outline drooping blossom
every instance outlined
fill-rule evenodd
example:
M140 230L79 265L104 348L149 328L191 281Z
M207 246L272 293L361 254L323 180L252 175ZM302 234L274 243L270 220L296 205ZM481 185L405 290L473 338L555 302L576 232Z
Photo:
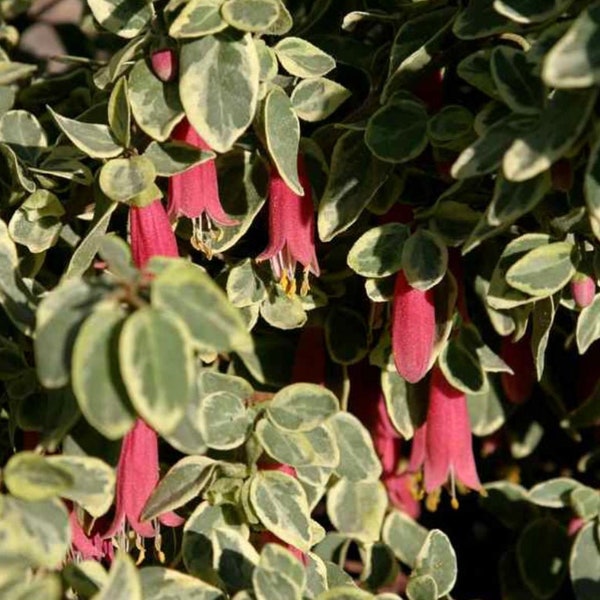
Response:
M570 285L570 290L573 298L578 307L583 308L590 305L594 300L596 288L596 284L593 278L583 273L576 273L571 280Z
M154 74L162 81L166 83L174 80L176 76L178 68L178 63L177 56L172 48L164 48L154 51L151 55L151 63Z
M133 427L123 438L117 469L115 512L112 522L103 534L104 539L115 537L123 544L128 545L127 529L131 528L136 533L136 545L140 551L139 561L144 559L144 547L140 538L145 537L155 537L157 553L161 558L160 543L160 535L155 524L141 520L141 513L148 499L158 484L159 476L158 445L157 435L142 419L137 419ZM156 256L177 257L178 253L176 240L164 208L160 200L156 200L146 207L130 207L130 234L133 259L138 268L143 269L150 258ZM174 527L182 524L183 520L174 513L166 513L157 519L163 524Z
M454 388L446 379L439 367L435 366L432 370L428 409L426 419L414 436L409 470L415 472L423 470L425 492L434 496L449 479L453 506L458 506L455 489L457 483L474 490L482 490L477 472L472 447L472 436L465 394Z
M273 271L287 293L294 294L296 288L295 275L298 262L303 268L303 280L300 293L306 294L308 290L308 273L312 272L315 276L319 276L320 271L316 255L314 234L315 226L315 216L310 183L305 166L303 156L298 156L298 169L299 179L305 194L300 196L290 189L274 166L271 168L268 189L269 215L269 232L270 240L266 249L257 257L256 261L270 260Z
M527 334L516 342L512 342L507 336L502 339L501 349L500 353L501 357L512 370L514 375L504 371L501 375L501 384L504 392L508 400L515 404L519 404L525 401L531 396L536 380L535 367L532 353L530 336Z
M168 215L172 219L184 216L192 220L193 232L191 243L198 249L211 256L211 237L217 236L213 222L222 226L231 226L236 225L237 221L226 214L222 207L219 195L217 173L214 159L210 159L183 172L172 176L169 180L168 201ZM172 134L172 140L181 141L203 150L210 150L209 146L185 117L176 127Z
M110 539L105 539L101 532L102 528L100 520L95 521L90 531L86 532L80 522L75 508L71 502L66 502L69 510L69 521L71 533L71 552L83 560L91 559L96 560L106 559L112 561L114 554L114 547Z
M396 276L392 307L392 346L395 365L399 374L410 383L415 383L422 379L429 369L436 339L436 323L434 297L433 289L422 291L414 288L409 284L403 271L399 271Z
M159 479L158 446L157 434L141 419L137 419L133 428L123 439L117 470L116 501L115 513L111 524L103 536L106 538L118 536L125 538L126 524L135 532L141 560L144 552L140 537L158 537L157 527L153 523L141 520L141 513L149 497L156 487ZM173 512L162 514L158 519L161 523L173 527L181 525L184 520ZM157 546L159 553L161 549Z
M176 239L161 200L157 199L149 205L142 207L131 206L130 211L130 230L131 246L134 263L140 268L144 268L149 259L156 256L178 257L178 251Z

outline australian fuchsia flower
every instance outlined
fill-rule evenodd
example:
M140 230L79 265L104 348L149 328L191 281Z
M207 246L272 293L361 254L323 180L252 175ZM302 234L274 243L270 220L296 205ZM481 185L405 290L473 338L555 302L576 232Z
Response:
M571 294L578 307L583 308L590 305L594 299L595 296L596 286L594 279L588 275L581 273L576 273L571 280L570 285Z
M154 524L140 520L142 511L148 499L158 484L159 476L158 453L158 442L156 433L139 418L133 428L123 439L117 470L116 505L113 521L104 535L105 538L117 536L127 545L126 528L127 524L136 534L136 544L140 552L140 561L143 560L144 550L140 537L157 537L157 550L160 557L160 537ZM181 525L184 520L173 512L162 514L158 519L161 523L173 527Z
M531 395L536 380L535 369L531 347L530 337L526 334L519 340L515 342L511 342L507 336L502 339L500 356L512 370L514 374L503 372L501 375L501 384L504 392L508 400L513 403L518 404L527 400Z
M450 480L453 507L457 506L455 486L457 482L472 490L481 490L481 484L477 473L472 446L472 437L465 394L450 386L440 369L437 365L432 372L430 384L429 404L425 423L415 433L409 470L416 472L423 468L425 491L433 496L435 505L439 488Z
M318 276L320 272L316 256L314 236L315 220L311 189L303 158L299 154L298 161L298 170L300 182L304 190L304 196L299 196L289 188L275 167L271 168L269 183L269 229L270 241L266 249L257 257L257 261L270 260L273 271L287 293L294 294L296 287L295 277L296 267L299 262L305 269L300 293L306 294L308 290L308 271Z
M85 532L80 522L73 506L70 502L66 502L69 510L69 521L71 533L71 553L76 556L80 557L84 560L93 559L100 560L105 559L112 561L114 554L114 549L111 540L106 539L100 534L101 526L99 525L100 520L95 521L90 532Z
M195 248L204 252L210 257L211 240L206 234L216 237L213 222L223 226L232 226L238 223L225 213L221 205L218 188L217 173L214 158L173 176L169 180L168 203L168 213L171 220L183 216L190 218L193 224L193 235L191 241ZM181 141L203 150L210 150L210 148L185 117L173 131L172 140ZM203 228L203 217L206 222L206 229Z
M163 48L152 53L151 58L151 63L154 74L162 81L166 83L174 80L177 74L178 66L177 56L172 48Z
M130 230L131 246L134 263L140 268L144 268L151 257L156 256L178 257L178 251L176 239L164 208L161 201L157 199L149 205L142 207L131 206L130 211Z
M411 287L406 278L403 271L399 271L396 277L392 308L392 347L396 369L401 376L409 382L415 383L422 379L428 370L433 352L436 338L436 321L435 316L434 293L432 289L425 291L418 290Z

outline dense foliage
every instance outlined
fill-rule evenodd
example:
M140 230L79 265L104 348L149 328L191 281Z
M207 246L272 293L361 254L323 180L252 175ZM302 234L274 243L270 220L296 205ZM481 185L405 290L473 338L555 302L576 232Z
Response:
M599 460L600 380L600 138L597 115L600 78L600 4L585 0L174 0L89 0L80 27L56 27L71 54L37 62L18 42L33 18L29 0L0 0L0 465L0 598L207 599L552 599L598 600L600 593Z

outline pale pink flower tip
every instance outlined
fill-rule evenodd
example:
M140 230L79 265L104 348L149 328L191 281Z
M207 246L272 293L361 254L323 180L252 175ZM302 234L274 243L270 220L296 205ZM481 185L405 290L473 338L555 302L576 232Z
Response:
M155 75L162 81L166 83L174 80L177 74L178 64L177 56L173 49L167 48L166 48L153 52L151 56L151 64Z
M167 215L161 201L157 199L149 205L142 207L131 206L130 211L130 234L133 259L137 267L141 269L145 267L149 259L155 256L178 257L178 251L176 239Z
M593 301L595 296L596 286L595 282L592 277L578 272L572 279L570 283L570 289L573 298L578 307L583 308L590 305Z
M452 496L455 502L455 485L456 481L471 489L480 491L481 485L477 472L473 453L471 428L465 395L448 383L439 367L435 366L432 372L428 409L426 421L415 433L409 470L416 471L423 467L425 492L433 493L450 479Z
M316 254L314 233L315 227L315 216L311 188L303 158L300 154L298 160L298 171L300 182L304 191L304 196L300 196L290 189L278 172L276 168L272 167L269 179L269 243L266 249L257 257L256 261L270 260L274 274L281 282L287 293L295 293L295 271L298 263L304 267L304 278L301 291L304 295L308 290L307 276L309 271L319 277L320 271Z
M434 295L433 289L422 291L414 288L409 284L403 271L399 271L396 277L392 308L392 346L395 365L399 374L410 383L415 383L422 379L428 371L436 339L436 325Z

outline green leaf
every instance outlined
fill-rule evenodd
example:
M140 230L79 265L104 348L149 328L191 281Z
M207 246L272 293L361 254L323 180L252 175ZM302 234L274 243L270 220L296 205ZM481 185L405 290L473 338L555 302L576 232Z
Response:
M318 77L322 76L335 68L335 60L330 56L312 44L300 38L291 36L283 39L275 45L274 50L282 66L292 75L303 78Z
M592 225L596 221L600 220L600 138L593 145L591 150L589 159L585 173L584 186L584 192L587 208Z
M375 278L386 277L395 273L402 268L402 251L403 245L410 235L410 230L406 225L399 223L390 223L370 229L358 238L348 253L347 262L348 266L358 274L364 277L371 277Z
M88 0L88 4L95 19L107 30L124 38L132 38L139 34L147 27L154 15L154 10L151 2L147 0Z
M0 61L0 85L7 86L12 84L33 74L38 69L37 65L30 64L11 61Z
M567 571L568 536L566 530L555 520L551 518L543 518L532 522L527 526L518 539L516 548L518 565L522 577L527 586L536 598L547 599L553 597L560 588Z
M307 320L307 316L301 301L297 295L292 296L288 296L280 286L276 286L270 290L266 300L260 305L260 314L266 322L274 327L284 330L295 329L303 326Z
M474 435L481 437L490 435L498 430L505 423L507 416L501 400L495 386L490 384L485 392L474 394L471 393L467 394L467 400L471 429Z
M253 507L262 524L283 541L293 545L303 551L307 551L311 543L311 538L309 518L309 510L305 494L299 482L289 475L275 471L262 471L253 476L250 486L250 498Z
M537 379L541 381L544 370L545 360L545 355L557 308L555 301L553 297L549 297L536 302L534 306L531 340L531 345L536 369Z
M409 600L433 600L439 597L436 581L431 575L425 574L420 576L411 575L407 583L406 590Z
M300 127L298 119L292 107L292 103L285 92L280 87L276 86L267 95L264 106L264 124L267 147L270 155L279 173L289 188L302 197L305 193L299 180L297 167L298 159L298 150L300 135Z
M88 123L62 116L55 112L50 107L46 107L53 117L63 133L67 136L74 145L85 154L93 158L113 158L120 155L124 149L116 140L111 133L108 125Z
M413 574L418 576L427 575L431 576L435 581L439 597L449 593L455 585L457 574L457 565L455 552L447 536L440 530L434 529L429 532L416 558L415 566Z
M333 150L329 177L319 205L318 220L318 232L322 241L329 241L350 227L358 218L363 210L385 182L391 171L392 165L376 159L363 141L363 131L349 131L339 138ZM357 178L357 172L362 175Z
M427 530L404 512L396 510L392 510L385 520L382 531L382 539L393 551L396 557L406 565L412 568L415 566L420 549L422 548L427 536Z
M293 27L293 19L283 0L276 0L279 8L279 16L275 22L266 33L270 35L284 35Z
M499 94L503 101L508 105L510 109L518 113L536 115L540 112L544 105L545 99L545 91L543 83L534 73L534 64L528 61L527 53L507 46L497 46L491 54L491 70Z
M539 506L550 508L563 508L569 506L569 499L572 492L582 486L579 482L573 479L565 477L560 477L544 481L532 487L528 494L529 501Z
M139 573L131 557L125 551L120 551L112 563L106 583L100 592L94 596L94 600L144 600Z
M229 273L226 286L227 296L234 306L241 308L253 305L265 299L267 294L264 284L254 269L253 263L250 259L246 259L233 267Z
M381 466L374 449L372 440L368 432L357 418L347 412L341 412L331 417L329 422L333 428L340 451L340 462L335 471L339 477L346 477L349 481L376 480L381 476Z
M210 538L212 531L226 527L237 531L246 538L248 537L248 525L242 523L241 515L236 506L228 505L211 505L207 502L201 502L196 508L185 523L182 547L183 560L187 570L192 574L210 583L215 581L216 574L213 568L213 550Z
M32 452L20 452L11 457L3 470L3 480L10 493L19 498L36 501L43 500L60 495L73 485L73 479L69 472L48 462L43 456Z
M402 163L413 159L421 154L427 145L427 127L428 117L424 105L410 100L392 99L389 103L374 113L369 120L365 134L365 142L376 157L384 161L394 163Z
M229 25L243 31L254 32L262 32L266 30L276 22L279 16L279 6L276 0L227 0L223 5L221 9L221 15Z
M472 133L474 120L472 113L464 107L459 105L447 105L428 120L427 127L427 134L432 143L441 146L446 146L454 141L458 140L462 147L462 138Z
M170 598L180 600L224 600L225 596L221 590L187 574L171 569L156 566L142 568L139 573L141 581L143 600L166 600Z
M174 20L169 29L169 35L176 39L194 38L219 32L226 28L228 24L223 18L221 14L221 7L224 0L191 0L185 4L184 8Z
M537 516L537 509L530 503L527 491L520 485L506 481L499 481L486 484L485 489L487 495L480 497L479 502L484 509L489 512L506 527L513 530L518 531L522 530L531 520Z
M138 278L139 273L135 266L133 265L130 246L122 239L117 235L113 233L104 236L100 241L98 252L102 260L106 262L108 271L113 275L124 281L134 281Z
M147 158L143 156L133 156L129 158L120 158L111 160L104 164L100 171L99 184L103 192L108 198L120 202L126 202L146 191L154 182L156 175L153 163Z
M183 172L193 167L215 158L215 154L210 151L203 150L182 142L172 141L161 143L153 141L147 147L143 155L153 163L157 176L169 177Z
M508 19L495 10L494 0L470 0L467 6L461 10L456 19L453 26L453 30L456 36L461 39L468 40L477 39L487 37L496 34L514 31L518 28Z
M317 77L304 80L299 83L294 89L291 95L291 100L294 111L300 119L310 122L315 122L326 119L342 104L351 96L351 93L344 87L338 83L323 77Z
M597 517L600 510L600 495L598 491L585 485L572 491L570 497L571 504L577 516L587 521L591 520Z
M309 431L322 424L330 417L339 411L339 402L333 393L319 385L307 383L296 383L285 387L278 392L268 404L266 412L270 420L280 428L290 431Z
M206 272L200 268L184 261L173 261L154 279L152 287L152 305L176 315L186 326L189 334L204 351L222 351L247 348L249 336L239 311L230 304L225 294Z
M187 333L169 313L155 308L147 307L137 311L127 319L121 333L119 341L119 362L123 381L133 405L147 423L159 432L172 432L182 417L190 397L194 367L193 357Z
M494 7L497 12L518 23L528 24L535 23L539 23L560 15L571 4L571 0L495 0Z
M517 138L506 152L503 159L503 171L508 180L523 181L531 178L546 170L570 148L584 129L588 121L597 96L596 88L579 91L557 90L550 99L546 108L541 114L537 126Z
M509 309L532 301L531 297L510 286L506 281L506 273L518 260L534 249L547 246L550 242L550 236L541 234L526 234L510 242L504 250L493 272L487 294L487 301L490 307L497 310Z
M368 592L365 591L358 588L352 584L347 584L345 585L337 585L322 593L317 596L316 600L371 600L375 597Z
M108 106L108 115L109 125L112 133L122 146L129 147L131 136L130 128L131 124L131 110L129 104L127 79L123 76L118 80L113 89L110 96Z
M53 570L59 568L63 562L71 542L71 534L67 511L63 502L57 499L51 499L38 501L28 500L22 500L8 495L4 495L0 504L0 528L3 538L3 546L22 556L31 566L48 570Z
M575 273L576 269L573 256L574 248L570 242L556 242L531 250L511 266L506 273L506 281L512 287L527 294L538 297L548 297L564 287Z
M254 592L258 600L268 600L274 597L278 597L293 600L301 600L302 594L302 590L304 583L302 579L299 584L288 576L288 570L293 569L298 569L304 579L304 569L300 562L288 551L282 547L275 544L269 544L263 548L261 555L261 564L263 561L263 555L267 553L271 553L279 555L277 558L278 563L266 566L260 564L254 569L252 578L253 580ZM286 555L287 562L284 562L284 555Z
M202 456L188 456L175 463L165 475L147 500L140 517L141 521L149 521L157 518L162 514L178 508L199 495L207 484L214 471L217 464L213 459Z
M418 388L408 385L406 381L395 371L387 371L383 370L381 374L381 385L385 400L386 408L388 416L395 429L400 432L406 440L412 439L414 432L414 427L419 425L424 419L423 402L418 392Z
M500 165L507 150L521 131L528 129L533 125L532 117L517 115L510 115L495 123L484 131L478 140L465 149L459 156L452 166L451 171L452 178L461 179L479 176L493 171Z
M560 88L582 88L597 84L600 80L600 54L598 48L598 39L600 39L600 6L594 5L581 12L569 29L550 50L545 57L542 74L544 80L548 86Z
M142 130L151 137L161 142L167 140L176 124L180 121L183 115L183 111L176 83L163 83L153 72L145 60L138 60L131 70L128 81L129 85L128 96L135 121Z
M325 325L325 340L332 360L340 364L346 365L355 364L365 357L369 349L369 332L367 324L360 313L351 309L341 306L334 306L327 314Z
M251 423L251 417L241 399L237 396L227 391L217 391L204 397L201 402L199 408L200 430L205 441L208 446L219 450L228 450L236 448L242 444L248 436Z
M20 159L29 164L36 164L42 149L47 146L47 141L46 134L36 117L32 114L24 110L12 110L5 113L0 119L0 142L6 143Z
M257 52L249 33L238 39L224 36L210 35L186 44L182 48L180 58L180 79L179 88L182 103L189 121L210 147L219 152L227 151L252 122L257 104L260 67Z
M402 267L408 281L413 288L423 291L429 290L440 282L446 273L448 261L448 252L445 245L436 234L424 229L420 228L407 239L402 247Z
M577 347L580 354L584 354L592 344L595 341L600 338L600 295L597 295L591 304L582 309L577 319L576 334Z
M274 50L265 43L262 39L254 38L254 42L258 55L260 67L260 75L259 77L261 81L270 81L277 75L278 69L277 59Z
M304 566L290 551L279 545L274 543L268 543L262 549L258 566L262 569L273 572L280 572L298 588L299 592L304 588L306 581L306 572Z
M376 542L379 538L380 532L388 502L387 493L383 484L378 481L361 481L355 482L344 479L340 479L329 491L327 498L327 513L334 527L343 534L363 543ZM365 510L366 505L370 508Z
M471 86L493 99L500 100L501 98L491 71L491 66L492 48L483 48L470 54L460 61L457 67L457 74ZM476 119L474 126L475 130L481 135L482 130L481 123ZM499 114L500 118L507 116L508 111L505 111ZM494 121L490 122L484 121L487 126L491 125ZM483 115L487 116L484 108ZM492 116L497 116L492 111ZM478 114L479 119L483 118Z
M58 468L69 474L72 480L72 486L60 493L62 497L75 501L81 506L93 517L100 517L108 511L113 502L116 478L114 469L98 458L87 456L56 455L47 457L46 461L54 468Z
M320 425L309 431L284 431L272 424L267 420L262 420L256 427L255 434L258 440L268 454L278 462L296 467L309 466L334 468L338 464L340 456L333 433L330 428L324 425Z
M258 561L258 554L252 545L239 533L235 530L230 528L220 528L213 531L211 536L214 555L213 562L214 567L223 583L229 588L234 590L247 588L251 587L252 574Z
M569 571L572 584L577 600L596 600L600 591L600 545L598 541L596 530L597 528L595 523L588 523L579 531L572 548L569 563Z
M73 345L79 328L86 317L92 312L93 308L100 300L104 292L101 286L91 285L79 279L67 279L45 297L40 304L37 313L36 333L34 342L35 358L37 373L41 383L47 388L58 388L64 386L69 379Z
M508 180L500 174L497 177L494 189L494 195L486 213L487 221L490 225L498 226L510 224L536 207L551 189L551 180L550 173L546 171L537 176L522 182L514 182Z
M444 347L439 357L439 365L445 377L452 386L465 393L479 394L487 390L488 383L480 362L476 354L472 352L456 339L451 339Z
M96 202L95 207L93 221L88 231L73 253L65 274L65 278L80 277L89 267L97 252L101 240L107 231L112 214L117 207L117 203L104 199Z

